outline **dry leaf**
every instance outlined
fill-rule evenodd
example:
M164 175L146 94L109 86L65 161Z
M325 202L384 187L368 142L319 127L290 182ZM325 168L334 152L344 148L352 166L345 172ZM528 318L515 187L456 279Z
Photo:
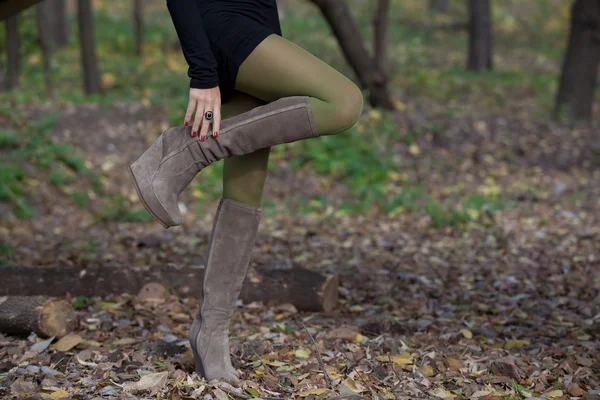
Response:
M563 396L563 391L561 390L554 390L547 393L546 392L546 397L549 398L551 398Z
M413 363L411 359L404 355L398 355L396 356L377 356L376 359L377 361L388 362L392 362L399 365L408 365Z
M63 337L50 347L55 350L63 352L69 351L83 341L83 338L79 335L74 334L70 334Z
M119 339L112 343L114 345L125 345L130 344L137 343L137 340L133 338L121 338L123 339Z
M440 388L435 389L433 393L435 397L441 398L444 399L454 399L455 397L452 393L445 389L440 387Z
M137 391L143 391L148 390L154 393L164 386L167 382L168 372L164 371L166 372L154 373L144 375L138 382L124 383L123 388L124 392Z
M466 329L461 329L460 332L463 336L463 337L467 339L471 339L473 336L472 332L470 330Z
M55 400L60 399L60 398L69 396L69 393L66 391L62 389L59 389L57 390L48 396L48 398Z
M306 349L299 349L295 351L295 356L299 358L303 358L304 359L309 358L310 354L311 354L310 350Z

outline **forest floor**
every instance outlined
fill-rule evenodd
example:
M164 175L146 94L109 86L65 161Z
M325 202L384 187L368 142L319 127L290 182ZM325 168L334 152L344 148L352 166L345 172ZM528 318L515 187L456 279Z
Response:
M245 382L238 392L218 382L205 382L195 373L186 334L198 305L197 300L166 293L157 299L145 299L135 293L93 298L71 297L81 323L75 331L58 341L0 335L0 398L62 399L125 398L196 399L246 398L451 399L600 399L600 161L598 124L556 122L547 117L548 96L557 77L544 55L528 51L498 54L498 71L478 75L459 71L464 48L425 47L418 41L397 42L389 57L401 59L391 83L397 110L385 112L368 108L355 128L344 134L277 147L272 153L260 229L251 265L282 262L340 276L340 305L331 313L300 312L288 304L239 304L231 326L232 360ZM182 197L184 224L165 231L142 208L125 170L167 126L180 122L181 100L166 105L179 91L162 87L140 89L142 101L112 101L127 91L119 75L166 84L185 73L183 62L155 56L152 46L142 66L157 73L156 81L145 71L133 74L126 65L103 77L108 100L93 103L61 97L58 106L18 100L10 111L0 110L0 215L0 265L60 267L95 265L116 267L202 265L220 189L221 162L202 172ZM303 16L303 26L292 16L283 22L290 37L335 46L317 35L301 39L308 23L314 32L327 32L317 18ZM115 44L99 38L99 46L111 46L117 54L103 65L110 70L119 59L122 30L114 29ZM337 67L344 63L334 54L323 50L323 58ZM74 84L65 71L64 85Z

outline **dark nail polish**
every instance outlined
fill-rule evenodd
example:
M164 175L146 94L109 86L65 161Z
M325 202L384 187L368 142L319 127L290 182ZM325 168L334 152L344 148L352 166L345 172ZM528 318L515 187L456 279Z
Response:
M196 136L196 132L192 132L192 136L195 137Z
M201 137L200 140L201 141L203 142L205 139L205 137Z
M185 123L186 128L189 124L188 122L185 122Z

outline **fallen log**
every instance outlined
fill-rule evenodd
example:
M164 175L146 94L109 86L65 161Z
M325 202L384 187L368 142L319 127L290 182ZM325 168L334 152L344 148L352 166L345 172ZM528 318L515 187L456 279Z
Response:
M67 293L73 296L83 296L87 297L126 293L137 294L144 285L150 282L157 282L168 288L170 292L185 297L197 297L201 295L204 266L196 265L178 267L166 265L135 267L124 267L91 265L83 267L68 266L51 268L45 267L2 266L2 284L0 288L0 295L32 295L61 296ZM266 304L292 303L299 311L330 311L337 306L339 280L337 275L326 274L299 267L280 268L271 266L261 266L249 269L240 297L244 303L260 301Z
M39 337L64 336L76 328L78 322L76 316L75 312L70 302L57 298L50 298L42 296L5 296L0 298L0 332L12 335L26 336L34 331Z

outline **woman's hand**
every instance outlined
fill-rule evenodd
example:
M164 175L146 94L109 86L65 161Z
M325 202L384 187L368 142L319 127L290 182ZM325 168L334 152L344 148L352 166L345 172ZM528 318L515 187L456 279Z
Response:
M199 140L204 141L208 133L209 126L212 121L212 135L217 138L219 132L221 116L220 107L221 109L221 100L219 86L209 89L202 89L190 88L189 101L184 123L187 127L195 111L195 117L193 122L191 135L195 137L199 131ZM210 121L205 118L206 111L212 111L213 115L212 120Z

